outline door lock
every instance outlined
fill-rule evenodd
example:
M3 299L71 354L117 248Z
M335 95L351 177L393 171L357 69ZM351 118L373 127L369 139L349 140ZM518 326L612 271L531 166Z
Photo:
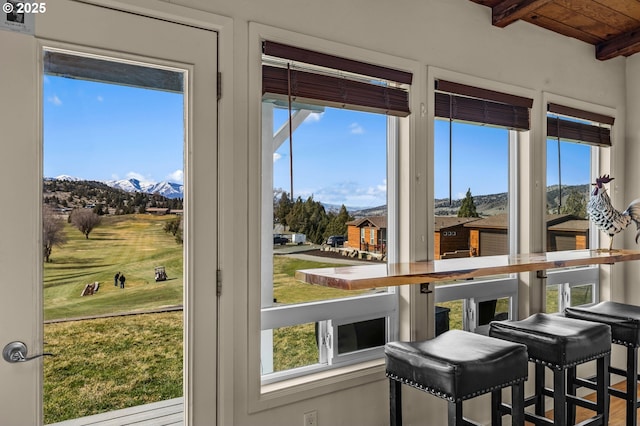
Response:
M23 342L15 341L6 345L3 350L3 358L6 362L13 363L24 362L32 360L40 357L47 356L56 356L51 353L44 353L37 355L31 356L27 356L28 350L26 345Z

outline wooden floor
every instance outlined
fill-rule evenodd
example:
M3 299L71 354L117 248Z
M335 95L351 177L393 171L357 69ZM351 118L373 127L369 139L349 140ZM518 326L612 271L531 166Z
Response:
M48 426L126 426L130 425L139 426L184 426L183 415L184 411L183 398L172 399L109 412L52 424Z
M619 398L610 397L610 417L608 425L611 426L626 426L625 409L626 402ZM578 408L576 415L578 422L588 419L593 415L592 411L581 408ZM614 387L621 390L625 390L625 382L621 382L614 385ZM593 401L595 398L595 394L591 394L585 398ZM553 413L551 410L546 416L553 419ZM532 425L532 423L526 422L526 425ZM640 385L639 385L637 391L640 391Z
M50 426L168 426L183 426L183 407L183 397L169 400L95 415L48 425ZM612 397L610 401L610 417L609 426L625 426L625 401ZM577 408L577 420L581 421L590 417L594 414L587 409ZM615 388L624 389L624 381L615 385ZM547 414L550 419L554 416L552 411ZM593 400L596 395L591 395L586 398Z

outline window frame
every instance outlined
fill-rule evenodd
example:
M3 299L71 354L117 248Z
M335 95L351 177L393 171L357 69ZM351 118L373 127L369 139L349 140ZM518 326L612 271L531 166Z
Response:
M386 335L388 341L397 339L399 326L398 321L399 298L397 289L391 287L383 294L352 296L348 298L290 305L275 308L270 306L273 299L273 249L271 232L273 220L273 183L271 162L276 148L270 142L273 138L273 128L268 124L273 122L273 104L269 102L262 102L262 124L261 163L263 167L261 183L262 188L261 221L263 228L261 243L261 317L260 326L261 334L260 361L261 382L263 386L345 366L383 358L383 346L346 354L338 354L337 327L348 323L346 318L353 318L357 321L386 317ZM318 363L277 372L273 372L273 324L280 326L290 326L309 323L318 322L318 330L326 330L331 339L320 339ZM397 215L399 168L395 163L398 157L399 141L399 117L387 115L386 147L387 157L387 196L388 234L394 235L398 232L396 222L390 219ZM389 258L397 258L397 247L390 247ZM371 303L383 298L388 300L383 303ZM374 235L370 226L370 238Z
M388 245L398 247L395 257L388 256L390 262L406 262L419 258L427 235L424 221L416 219L424 215L424 206L419 203L417 214L415 203L422 192L421 183L412 178L416 173L426 176L425 162L426 147L416 142L427 138L426 117L418 112L426 102L427 83L425 65L414 60L326 40L254 22L249 22L248 54L248 139L246 144L238 145L239 155L247 155L247 206L246 257L233 259L235 271L248 271L236 277L246 282L246 287L236 289L239 297L247 299L246 306L235 311L235 315L248 319L239 322L239 329L227 333L239 332L244 337L236 340L239 352L234 351L233 359L244 365L243 377L234 380L247 381L248 412L253 413L385 379L384 359L378 359L268 385L262 385L260 377L260 315L261 297L260 290L262 257L261 246L263 228L271 232L271 227L265 228L261 221L262 181L261 139L262 119L261 41L267 39L300 46L362 61L369 61L394 68L410 71L414 76L409 99L410 108L413 113L393 126L388 126L388 131L399 135L398 151L388 153L388 165L398 168L394 172L399 177L396 190L396 203L399 207L398 212L388 212L388 223L394 223L399 235L388 235ZM419 288L401 289L397 292L413 299L419 293ZM410 314L409 309L400 306L401 320ZM411 296L404 293L410 290Z
M505 298L509 298L509 319L519 319L518 292L518 279L517 274L510 274L506 276L475 279L470 283L441 284L434 286L434 299L437 303L458 300L463 300L463 330L472 332L481 331L482 327L478 328L477 319L478 303L489 300ZM518 177L520 148L519 143L523 135L531 131L507 129L508 157L508 208L509 216L508 241L509 253L514 254L518 252L520 234L518 216L518 211L520 186ZM466 123L481 127L482 123ZM443 118L433 117L434 121ZM435 251L433 243L431 248ZM434 312L434 323L436 313ZM431 217L436 217L432 213Z
M614 124L615 116L615 110L597 105L583 102L548 93L544 93L543 99L544 111L543 129L544 133L544 159L548 158L546 149L548 140L558 136L550 136L547 128L549 121L548 116L562 116L563 109L570 113L574 109L584 113L593 112L593 117L602 119L601 124L609 126L610 132L606 132L606 136L611 138L608 142L599 146L591 142L584 143L591 146L590 176L592 181L600 174L600 170L610 170L611 149L615 146L611 143L615 132ZM589 267L579 268L570 268L547 271L545 283L546 287L545 294L547 294L550 286L558 285L558 308L561 313L565 307L570 306L570 297L572 289L579 286L592 285L593 291L592 302L584 305L588 306L597 303L602 299L602 272L600 266L594 265ZM598 230L594 223L590 221L589 226L589 248L599 247L602 233ZM547 186L547 164L545 159L544 172L545 189ZM546 225L544 228L543 247L547 247L547 238ZM560 137L561 141L569 143L579 143L579 142ZM586 117L578 117L579 120L588 121ZM544 304L546 312L546 303L547 297L545 297Z

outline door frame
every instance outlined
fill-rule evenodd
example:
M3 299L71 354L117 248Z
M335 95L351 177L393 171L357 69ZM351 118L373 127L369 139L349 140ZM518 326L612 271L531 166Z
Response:
M219 87L219 92L229 94L218 101L217 116L218 127L217 144L217 184L214 189L216 204L220 209L217 215L217 248L218 258L214 260L220 269L226 262L225 255L220 249L220 242L229 236L221 233L226 229L220 226L223 215L222 207L231 204L223 201L232 195L223 188L231 186L223 184L223 177L228 176L233 165L220 159L233 157L232 147L222 141L233 141L233 72L232 19L171 4L149 0L132 0L122 1L102 0L98 1L70 0L74 2L91 4L130 13L213 31L217 33L217 71L222 75L226 76ZM224 424L221 414L224 406L232 407L233 401L231 396L223 399L224 395L217 391L223 378L216 373L216 383L210 385L209 389L214 389L214 395L200 395L193 399L185 399L185 409L189 414L185 424L191 424L205 417L210 425L216 416L217 423ZM39 360L23 365L11 365L7 364L8 368L19 368L19 376L25 379L13 385L28 389L26 393L33 396L26 406L33 407L33 419L21 419L31 424L41 423L42 403L42 365ZM27 69L40 63L38 58L33 57L34 52L39 56L44 43L34 36L8 34L7 39L16 38L18 48L22 50L17 63L23 64L10 71L12 75L19 76L21 72L29 78L37 79L38 73L35 69L25 72L25 65ZM41 95L40 89L34 87L21 95L35 98L27 104L37 107L33 112L38 119L31 118L24 121L23 132L36 136L41 146ZM41 353L42 331L41 325L37 330L21 327L15 329L16 340L25 340L30 350L29 354ZM4 235L10 239L14 236L31 241L20 245L30 247L29 252L35 247L36 251L28 257L35 263L41 258L37 250L42 241L37 232L31 231L27 234L19 235L21 228ZM42 289L38 289L35 283L42 283L42 272L26 277L21 277L21 282L35 286L28 296L36 306L42 304ZM223 358L221 342L227 340L228 336L217 335L218 341L214 343L217 365L210 367L221 373L232 370L219 368L219 363L223 363L232 358L232 353ZM35 155L38 163L42 163L41 148L32 153L34 146L20 148L17 155ZM217 327L219 331L233 329L226 326L224 318L230 318L229 313L218 310ZM40 189L42 175L38 176L30 176L28 186ZM32 223L37 223L41 216L39 211L31 211L27 216L33 219ZM37 389L32 389L31 385L34 371L38 372ZM219 308L231 305L217 300ZM195 355L197 363L201 364L207 361ZM42 325L42 311L37 320ZM185 382L189 383L193 377L185 377ZM8 280L17 281L9 273ZM36 18L36 35L38 32L38 19ZM10 398L2 402L11 404ZM0 110L11 106L1 105ZM31 194L27 198L31 199L35 196ZM185 323L189 320L185 313ZM211 282L215 283L215 274ZM41 198L41 190L37 192ZM2 366L0 372L7 366ZM3 395L11 389L6 389ZM37 242L36 246L31 242Z

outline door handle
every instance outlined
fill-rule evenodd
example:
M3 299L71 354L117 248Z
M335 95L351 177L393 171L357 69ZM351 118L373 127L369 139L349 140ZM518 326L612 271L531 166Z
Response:
M11 363L26 362L40 357L47 356L55 356L55 354L49 353L44 353L37 355L27 356L28 352L27 346L23 342L16 341L9 343L4 347L2 355L5 361Z

